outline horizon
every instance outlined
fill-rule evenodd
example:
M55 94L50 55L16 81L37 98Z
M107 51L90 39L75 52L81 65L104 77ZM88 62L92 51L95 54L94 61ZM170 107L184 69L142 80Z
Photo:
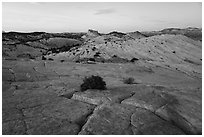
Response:
M97 30L91 29L87 29L87 31L81 32L83 31L79 32L71 32L67 31L63 32L53 32L39 31L16 31L10 30L12 31L6 31L2 30L2 34L3 32L6 33L14 32L17 33L32 33L36 32L49 33L86 33L90 30L98 31L100 33L102 32L100 32ZM139 30L137 30L127 32L117 31L118 30L113 30L111 31L103 34L107 34L113 32L117 32L126 33L135 32ZM160 30L155 30L143 31L138 31L140 32L146 32L157 31L161 31L165 29L170 29L173 27L166 27L168 28L164 28ZM182 28L172 28L175 29L182 29L193 28L202 29L202 27L198 28L199 27L188 26L190 27Z
M77 3L71 2L8 2L2 2L2 31L9 32L36 32L59 33L64 33L69 32L73 33L82 32L86 32L90 29L96 30L101 33L108 33L114 31L123 32L127 33L128 32L140 31L138 32L147 31L159 31L168 28L178 28L182 29L190 27L197 28L202 28L202 3L200 2L159 2L155 3L151 2L146 3L138 2L127 2L123 3L119 2L102 2L98 3L88 2L79 2Z

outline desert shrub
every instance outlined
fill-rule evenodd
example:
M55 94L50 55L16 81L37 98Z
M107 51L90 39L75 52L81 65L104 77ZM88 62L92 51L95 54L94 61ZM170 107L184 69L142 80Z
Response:
M96 52L94 56L95 58L100 57L101 52L100 54L100 52Z
M95 62L95 59L93 58L89 58L89 61L91 61Z
M129 61L133 63L134 62L140 60L137 58L133 58Z
M88 89L96 89L103 90L108 89L106 87L106 83L102 80L104 79L99 76L95 76L93 75L89 77L85 77L85 79L84 79L82 84L81 85L81 91L84 91Z
M48 59L48 60L53 61L55 59L49 58Z
M117 58L118 56L117 55L113 55L112 58Z
M47 59L43 56L42 55L42 60L46 60Z
M128 78L124 78L123 81L125 84L134 84L134 78L130 77Z
M94 47L93 46L92 51L95 51L96 49L96 47Z

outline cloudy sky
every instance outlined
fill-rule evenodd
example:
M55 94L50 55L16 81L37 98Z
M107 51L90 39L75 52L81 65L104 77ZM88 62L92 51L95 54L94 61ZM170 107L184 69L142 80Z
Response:
M201 2L199 3L156 3L113 3L69 3L71 2L63 3L62 2L56 3L51 2L39 3L34 3L32 2L28 3L16 2L18 3L11 2L5 3L5 1L2 5L2 23L4 31L35 31L58 32L85 32L89 29L93 29L106 33L115 30L124 32L137 31L160 30L165 28L174 27L178 27L183 28L191 26L192 27L202 27L202 6Z

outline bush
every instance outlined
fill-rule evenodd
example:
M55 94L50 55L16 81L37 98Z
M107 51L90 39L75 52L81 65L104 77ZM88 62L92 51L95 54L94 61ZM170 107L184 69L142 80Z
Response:
M134 84L134 78L130 77L128 78L124 78L123 81L125 84Z
M135 63L133 62L140 60L137 58L133 58L129 61L133 63Z
M55 59L49 58L48 59L48 60L53 61Z
M42 55L42 60L46 60L47 59L43 56Z
M81 91L84 91L88 89L96 89L103 90L108 89L106 87L106 83L102 80L104 79L99 76L93 76L93 75L89 77L85 77L84 81L83 79L83 84L81 86Z

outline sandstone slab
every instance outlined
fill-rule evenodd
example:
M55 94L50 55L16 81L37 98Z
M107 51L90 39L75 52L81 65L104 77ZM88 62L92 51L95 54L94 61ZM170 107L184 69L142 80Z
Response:
M64 99L62 98L59 102L48 105L42 110L42 114L47 116L52 117L63 119L65 119L72 122L80 124L84 121L89 114L94 110L95 107L96 106L85 103L77 101L64 98Z
M9 82L2 81L2 98L8 98L13 96L13 91L15 90L15 86L14 88Z
M96 106L85 103L72 100L61 97L57 97L55 98L59 98L59 100L51 102L47 104L37 106L23 109L23 112L25 119L26 124L28 128L28 134L36 135L39 134L46 134L61 135L59 134L68 135L77 134L80 130L80 126L81 126L85 123L87 116L91 114L95 107Z
M103 103L110 102L118 102L118 103L125 98L127 98L133 95L133 93L131 91L127 92L116 91L102 90L88 90L84 92L78 92L74 94L73 95L72 99L81 101L96 105L99 105Z
M26 128L24 122L25 121L19 120L12 120L14 121L3 122L2 125L2 134L5 135L22 135L26 134Z
M2 81L14 81L15 79L14 75L12 73L9 69L2 69Z
M27 81L25 82L30 81L31 82L36 81L40 81L47 80L47 77L44 75L34 72L17 72L13 73L15 74L15 80L18 81Z
M132 105L138 107L147 109L153 112L155 111L162 106L168 103L169 101L164 98L164 93L163 93L159 90L152 87L144 86L140 87L136 87L134 92L136 93L131 97L122 101L121 103L124 104Z
M76 124L70 122L66 120L58 119L47 117L42 117L38 116L40 117L31 118L27 118L25 121L28 127L27 134L32 135L74 135L78 133L80 129L80 127Z
M157 110L156 113L157 114L161 117L169 121L171 121L181 128L188 134L202 134L202 109L200 104L196 101L189 100L185 98L180 98L182 97L176 96L177 100L162 107Z
M42 117L42 116L54 118L61 119L69 121L73 123L81 124L85 121L87 116L94 110L95 107L96 106L85 103L76 101L61 97L56 97L60 99L57 101L50 102L50 103L34 107L23 109L24 116L27 118L38 117Z
M22 113L21 111L15 108L3 108L2 111L2 122L5 122L14 120L18 120L23 118Z
M34 90L30 91L24 90L20 91L22 90L16 90L14 94L15 95L14 97L16 104L17 108L21 109L24 108L28 108L42 105L54 102L58 100L60 100L53 94L44 93L44 91L42 90ZM21 93L18 93L19 92Z
M132 132L130 126L130 118L133 113L135 110L135 108L130 106L119 104L113 103L115 104L103 104L95 109L94 114L90 116L87 122L83 127L81 132L78 134L85 135L89 134L98 135L124 135L124 134L128 135L132 134Z
M16 82L12 82L12 84L11 85L17 88L15 89L18 90L35 90L39 89L40 90L45 89L45 88L50 86L50 85L49 81L35 81L31 82L27 81L20 81Z
M132 129L134 134L151 135L184 135L185 133L177 127L168 122L163 120L151 112L147 110L139 108L138 107L136 111L131 117L131 124L133 125Z

